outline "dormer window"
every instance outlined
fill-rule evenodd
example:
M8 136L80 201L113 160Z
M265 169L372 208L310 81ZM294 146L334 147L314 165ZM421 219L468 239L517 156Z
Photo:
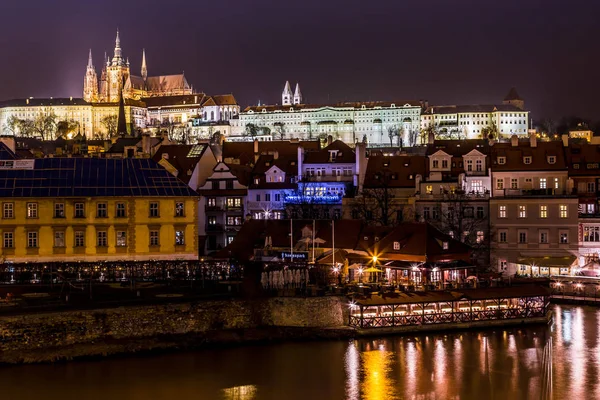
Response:
M427 185L426 188L426 193L428 194L432 194L433 192L433 186L431 185Z
M497 158L497 161L499 165L502 165L506 164L506 158L507 157L501 156Z
M580 168L580 164L578 163L574 163L573 165L573 169L578 169Z
M255 178L254 181L254 183L258 185L260 182L260 178Z
M444 241L442 245L443 249L444 250L448 250L449 248L449 243L445 241Z
M551 164L555 164L556 160L556 157L554 156L548 156L548 163Z
M389 161L384 161L383 166L385 167L389 167Z
M532 163L532 157L530 156L525 156L523 159L524 164L528 164L527 165Z
M329 161L331 162L335 162L337 157L337 150L330 150L329 153Z
M393 249L396 250L400 250L400 243L396 241L394 242L393 243Z

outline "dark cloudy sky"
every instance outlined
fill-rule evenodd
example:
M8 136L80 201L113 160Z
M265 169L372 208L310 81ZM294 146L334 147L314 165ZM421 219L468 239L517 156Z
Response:
M221 0L211 1L189 0L0 0L0 98L59 96L80 96L88 49L92 48L98 73L104 49L112 54L116 27L120 29L124 55L130 58L133 73L139 74L142 47L147 49L149 75L184 72L194 87L210 94L234 92L241 105L279 102L284 80L299 81L306 100L313 102L357 100L427 99L434 104L499 102L511 86L516 86L535 118L574 114L600 120L600 0L433 0L423 1L401 0Z

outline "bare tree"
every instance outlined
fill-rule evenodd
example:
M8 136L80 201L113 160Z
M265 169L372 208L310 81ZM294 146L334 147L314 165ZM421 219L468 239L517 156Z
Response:
M247 136L251 136L253 138L258 135L258 128L255 124L249 123L245 125L245 131Z
M100 133L95 135L100 139L108 139L117 136L117 131L118 119L117 115L107 115L102 118L100 122L106 130L105 134Z
M419 136L419 130L414 129L410 129L409 128L407 137L408 141L407 146L409 147L413 147L417 145L417 141Z
M70 133L76 132L79 128L79 126L80 126L78 122L71 119L72 120L63 120L58 122L56 126L56 136L57 138L61 137L65 137Z
M369 187L363 187L354 198L352 203L351 210L354 219L361 219L366 221L370 224L384 226L392 226L403 220L405 216L405 210L396 206L394 201L395 197L394 188L390 187L390 183L392 175L391 171L382 171L374 177L380 183Z
M45 108L41 110L32 122L31 128L34 136L38 137L44 140L52 140L55 138L56 130L56 122L57 116L51 108Z
M499 136L499 131L497 126L493 118L490 118L488 125L482 129L482 138L485 139L497 139Z
M399 137L399 131L397 127L395 126L389 126L387 130L388 136L390 141L390 145L392 148L393 144L393 141L395 137Z
M11 135L16 136L20 133L20 129L22 122L19 118L14 115L11 115L7 120L4 126L4 130L10 133Z
M284 123L278 122L279 123L275 123L275 135L273 135L278 137L278 139L283 140L285 136L286 130Z

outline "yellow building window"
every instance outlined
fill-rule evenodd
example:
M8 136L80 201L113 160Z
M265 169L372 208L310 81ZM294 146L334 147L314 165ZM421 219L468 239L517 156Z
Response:
M560 205L559 208L560 214L559 212L560 218L568 218L568 210L567 205Z
M545 205L540 205L540 218L547 218L547 206Z

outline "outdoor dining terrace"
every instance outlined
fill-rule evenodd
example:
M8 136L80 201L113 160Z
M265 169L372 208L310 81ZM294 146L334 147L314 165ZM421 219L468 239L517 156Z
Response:
M456 291L436 291L405 293L387 293L353 298L350 302L350 310L349 325L359 329L461 323L468 323L482 321L507 320L541 318L546 317L550 303L550 293L548 289L541 286L531 285L503 288L467 289Z

